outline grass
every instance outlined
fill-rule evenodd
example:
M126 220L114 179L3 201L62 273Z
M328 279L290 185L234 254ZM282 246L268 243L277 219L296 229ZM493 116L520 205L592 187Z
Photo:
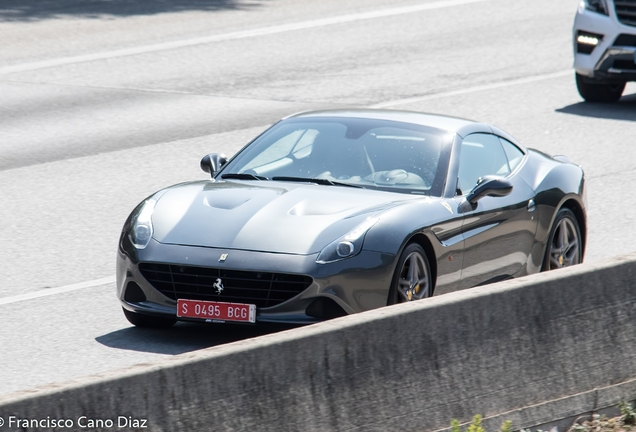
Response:
M578 420L569 428L567 432L636 432L636 410L632 404L625 402L621 402L618 406L621 412L621 416L609 418L597 414L593 415L591 419L579 422ZM482 416L478 414L474 417L472 422L464 432L487 432L482 425ZM512 432L512 422L506 421L500 427L499 432ZM462 432L458 419L453 419L451 423L451 432ZM519 432L534 432L529 429L524 429ZM548 432L539 430L537 432Z
M467 432L486 432L482 425L482 416L478 414L473 418L473 420L466 431ZM451 423L451 432L461 432L459 421L457 419L453 419ZM500 432L511 432L512 422L510 421L505 421L500 428Z
M632 431L636 432L636 411L632 405L626 402L620 402L619 407L622 416L612 418L608 418L605 416L593 415L592 419L580 423L576 422L567 432L623 432Z

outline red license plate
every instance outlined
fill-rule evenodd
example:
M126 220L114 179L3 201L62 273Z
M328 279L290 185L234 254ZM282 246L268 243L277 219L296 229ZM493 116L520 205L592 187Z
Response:
M204 319L207 321L221 321L244 322L255 323L256 309L256 305L221 302L204 301L194 300L187 300L179 299L177 305L177 317L183 317Z

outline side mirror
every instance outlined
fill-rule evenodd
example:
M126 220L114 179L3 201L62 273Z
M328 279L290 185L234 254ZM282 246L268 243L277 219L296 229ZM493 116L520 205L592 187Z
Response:
M467 195L467 201L473 204L485 196L500 197L509 195L513 188L512 184L507 180L501 177L489 175L481 178L473 190Z
M201 169L205 172L209 173L212 177L227 163L228 159L224 154L213 153L207 155L203 157L200 163Z

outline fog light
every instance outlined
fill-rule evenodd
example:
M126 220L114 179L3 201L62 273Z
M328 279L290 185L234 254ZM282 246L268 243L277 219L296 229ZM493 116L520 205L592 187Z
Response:
M577 53L582 54L591 54L595 48L595 47L599 45L603 39L603 35L580 31L577 32L576 43L576 49Z
M582 34L578 36L577 41L579 43L587 45L591 45L596 46L601 41L597 38L592 36L587 36Z

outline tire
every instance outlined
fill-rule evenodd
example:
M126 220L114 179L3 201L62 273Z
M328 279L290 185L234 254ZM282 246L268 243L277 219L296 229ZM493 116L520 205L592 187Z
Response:
M125 316L129 322L135 326L139 327L148 328L167 328L172 326L176 323L176 319L172 318L167 318L148 315L141 314L129 311L124 308L122 308Z
M546 248L542 270L545 271L557 269L579 264L582 262L583 244L579 225L573 212L567 208L561 208L558 212L551 229Z
M423 299L431 296L433 286L432 275L428 258L423 248L419 244L413 243L409 243L405 248L399 258L393 278L389 293L387 304L394 304ZM412 273L411 269L414 269L416 273Z
M588 102L594 102L609 103L618 101L621 97L626 84L625 82L607 83L593 83L591 79L577 73L576 74L576 84L579 93L584 100Z

